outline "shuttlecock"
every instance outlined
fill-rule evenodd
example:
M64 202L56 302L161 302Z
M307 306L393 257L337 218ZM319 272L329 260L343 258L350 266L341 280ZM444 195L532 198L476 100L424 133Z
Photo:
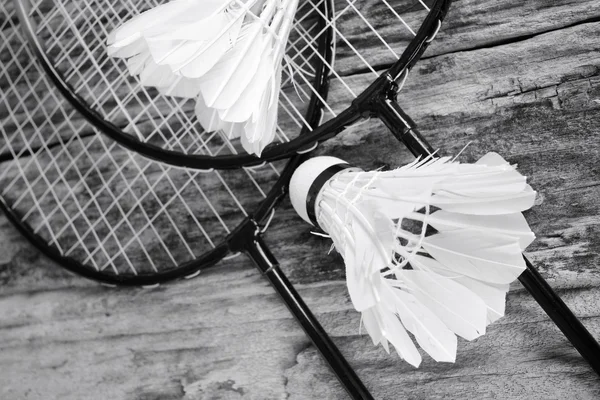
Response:
M126 22L111 33L107 40L109 56L127 59L129 74L139 77L143 86L156 87L161 93L172 96L197 99L196 114L206 131L223 130L229 138L240 137L242 145L246 151L259 156L266 145L273 141L276 129L278 100L281 83L282 63L298 0L174 0L166 4L153 8Z
M497 154L489 153L474 164L462 164L447 158L427 158L391 171L363 172L334 157L318 157L308 160L295 171L290 183L290 197L295 210L304 220L318 226L332 238L335 247L345 260L347 285L353 307L362 314L361 322L375 344L382 344L389 354L389 341L403 359L417 367L422 357L407 332L411 333L421 348L437 361L455 362L458 335L470 341L485 333L487 325L504 315L506 294L510 284L526 267L521 253L535 238L521 212L533 206L535 194L522 175Z

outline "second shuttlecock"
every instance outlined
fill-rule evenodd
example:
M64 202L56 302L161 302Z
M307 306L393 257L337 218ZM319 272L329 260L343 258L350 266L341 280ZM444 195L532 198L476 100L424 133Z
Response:
M458 335L470 341L484 334L487 325L504 315L506 294L510 285L526 267L521 253L535 238L521 212L533 206L536 194L526 182L526 178L498 154L489 153L474 164L463 164L447 158L427 158L391 171L363 171L333 157L318 157L308 160L297 169L290 182L290 197L295 210L305 220L326 232L345 261L347 286L353 306L362 314L361 322L375 344L380 344L388 351L390 342L402 358L414 366L421 364L421 355L407 332L411 333L421 348L437 361L455 362Z

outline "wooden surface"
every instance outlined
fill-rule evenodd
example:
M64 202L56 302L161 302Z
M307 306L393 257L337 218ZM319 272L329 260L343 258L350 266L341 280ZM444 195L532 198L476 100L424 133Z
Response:
M242 255L193 280L175 282L155 289L109 289L69 274L42 256L0 214L0 399L345 399L346 394L277 296ZM471 141L462 159L472 161L488 151L497 151L518 166L539 193L537 206L526 214L538 238L527 251L534 263L597 339L600 335L600 14L596 1L456 1L436 41L413 71L400 97L402 105L419 125L424 135L445 154L455 154ZM600 381L518 282L512 286L507 301L507 315L490 327L486 335L472 342L460 340L456 364L439 364L426 357L418 370L372 346L369 338L358 334L359 316L352 308L346 292L341 257L327 254L329 242L310 234L310 228L296 217L287 201L279 209L265 237L284 270L377 399L599 399ZM411 158L377 122L367 122L344 133L321 146L318 152L356 160L362 167L394 166ZM373 78L347 69L358 85Z

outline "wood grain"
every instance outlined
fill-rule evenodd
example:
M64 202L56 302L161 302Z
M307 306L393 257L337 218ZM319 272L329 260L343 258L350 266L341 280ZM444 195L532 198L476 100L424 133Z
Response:
M153 289L108 289L66 272L39 253L0 215L0 399L343 399L347 397L331 372L276 295L244 256L229 260L193 280L176 282ZM443 153L455 154L470 142L461 159L472 161L489 151L496 151L518 166L539 193L537 204L526 216L538 237L527 254L596 338L600 338L600 131L600 21L595 1L518 2L471 0L456 2L426 58L417 64L400 96L401 105L419 125L423 134ZM600 381L522 287L514 283L507 299L507 315L492 325L486 335L472 342L460 340L456 364L437 364L426 356L419 370L373 346L368 337L358 334L359 316L353 311L345 288L342 258L327 254L330 242L313 236L284 201L265 237L293 283L377 399L543 399L595 399L600 397ZM370 121L353 127L320 147L317 152L343 157L366 168L400 165L411 157L377 121ZM372 77L347 65L348 80L360 87ZM330 97L335 100L337 87L334 83Z

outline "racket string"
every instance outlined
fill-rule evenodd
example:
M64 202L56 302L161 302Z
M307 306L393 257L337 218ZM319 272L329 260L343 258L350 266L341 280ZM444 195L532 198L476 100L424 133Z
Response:
M8 112L0 108L2 118L0 155L9 154L8 159L0 170L0 194L34 231L61 253L83 261L90 268L116 275L134 275L166 271L216 248L255 207L278 176L282 163L268 163L259 167L230 172L186 170L161 165L125 150L90 128L53 88L21 34L14 10L0 3L9 18L2 22L0 54L10 56L0 67L1 99L7 103ZM108 120L143 141L185 154L223 155L238 154L241 150L237 139L229 139L226 131L205 132L194 115L193 101L162 95L155 89L142 86L136 78L129 76L124 62L106 56L106 37L112 29L142 11L163 2L132 1L84 2L43 0L31 2L31 18L37 25L37 33L47 52L72 87ZM417 4L420 10L426 10L425 3L408 0L384 1L378 5L362 0L337 0L329 20L323 21L333 5L325 0L301 1L287 49L280 100L280 120L276 129L277 141L284 142L294 139L302 128L312 129L305 115L311 95L323 106L322 121L336 117L381 70L383 66L396 60L406 38L413 35L403 26L417 26L419 9L406 8L406 4ZM324 64L332 87L327 98L313 84L320 64ZM321 38L333 35L331 62L322 52ZM375 14L386 11L388 27L375 23ZM388 35L400 25L406 34ZM273 212L263 228L269 225Z
M99 52L104 52L104 38L98 36L96 28L96 23L93 22L88 24L89 28L88 29L94 36L92 41L88 40L86 42L88 50L94 53ZM127 84L128 88L127 92L130 98L134 96L138 104L142 104L147 103L155 107L156 102L152 102L150 98L142 99L134 95L140 91L145 92L138 84L133 85ZM152 132L150 135L139 132L136 128L136 119L129 119L129 123L125 129L130 128L134 129L134 133L143 141L148 142L152 137ZM98 87L91 87L86 91L89 92L91 97L102 97L105 92L101 92L98 96ZM177 113L180 113L183 104L186 100L171 108ZM116 62L113 62L113 67L107 71L103 75L108 75L118 68ZM80 59L75 58L72 63L74 71L78 71L81 69L74 67L79 64ZM146 113L147 108L141 110L142 112L136 114L136 118L139 118ZM290 103L294 109L296 115L302 116L302 112L296 109L291 102ZM119 111L123 112L127 108L122 105L123 101L119 102L120 107ZM92 12L85 13L81 10L80 15L96 15ZM110 96L118 99L118 94L113 91ZM101 64L97 64L95 69L99 70L103 69ZM85 84L86 80L82 77L80 86ZM60 38L55 37L54 42L61 42ZM160 111L155 110L155 114L160 114ZM280 136L280 139L285 140L285 137ZM64 15L65 19L67 19L69 15ZM82 42L81 35L79 35L80 39L79 42ZM71 76L67 76L67 78L73 78L72 74ZM168 120L167 118L163 118L164 122ZM194 132L194 134L201 134L200 132ZM63 7L63 13L67 14ZM117 74L117 76L123 76L123 74ZM110 85L106 84L107 88L110 88ZM160 132L157 128L155 131ZM105 58L105 62L109 59ZM72 31L73 26L70 26ZM87 35L84 36L89 39ZM162 138L165 143L164 136L163 138ZM207 154L203 152L202 154Z
M332 7L325 0L301 1L287 48L290 64L283 69L283 89L280 98L280 121L275 133L277 142L286 142L295 138L302 128L313 129L304 117L306 107L301 98L314 95L327 111L324 121L333 118L357 96L367 81L352 78L358 70L357 61L374 76L378 76L383 66L396 60L403 48L405 37L414 37L416 26L429 9L423 1L399 0L392 4L387 0L372 4L364 0L337 0L333 18L323 23L325 7ZM163 2L112 1L99 3L61 0L54 6L45 2L34 2L32 13L35 20L39 20L38 35L53 38L47 45L68 79L94 107L104 111L105 117L142 141L184 153L187 136L201 136L206 138L206 146L198 149L194 154L211 155L238 154L240 150L239 140L230 140L224 132L217 134L206 132L196 122L191 128L173 133L168 127L182 123L177 120L182 114L187 119L193 119L193 101L172 99L144 86L124 71L124 62L107 57L105 53L106 38L112 29L136 15ZM328 101L314 88L311 77L318 63L325 63L336 95L334 102ZM334 62L328 62L318 50L318 40L330 30L334 30L337 52L343 56L341 67L336 69ZM302 82L294 87L302 96L284 90L294 79L293 75L298 75L294 82ZM402 27L406 35L381 25L381 19L396 29ZM181 141L171 142L168 137L175 134L181 136Z
M38 66L18 30L14 29L10 32L3 30L2 35L10 56L10 62L2 64L0 80L5 81L1 97L8 104L2 129L0 153L11 155L7 167L0 170L3 198L9 199L36 231L63 254L73 255L79 251L90 266L96 270L111 269L114 274L124 273L123 268L128 268L130 273L139 273L135 266L140 264L140 254L152 270L166 267L155 262L157 258L148 244L152 243L161 248L173 265L182 263L179 251L164 240L164 234L153 222L161 218L169 221L169 232L179 237L189 255L193 249L187 232L179 228L174 215L169 214L170 207L186 214L195 226L187 231L196 231L214 248L214 240L218 235L203 226L190 200L191 196L199 198L227 235L231 232L232 220L222 217L222 207L213 203L201 180L202 171L187 171L161 166L122 150L113 142L92 134L76 113L70 112ZM247 215L248 199L238 198L238 190L232 190L230 180L217 171L208 171L231 199L231 205L243 216ZM279 169L269 163L267 168L243 172L260 199L265 197L264 182L259 181L266 170L277 177ZM158 205L153 213L143 214L144 200L151 196ZM190 117L180 120L181 132L188 131L194 122ZM185 149L207 147L199 135ZM156 194L165 192L157 185L171 185L171 190L166 199L159 199ZM169 139L173 142L179 140L179 134L174 129ZM14 130L5 129L7 120L15 126ZM187 181L175 180L186 173ZM145 237L149 232L155 237L150 240ZM126 198L127 207L120 204ZM32 88L24 92L23 87ZM91 181L97 181L93 187Z
M127 74L123 74L116 62L111 64L109 58L104 58L101 64L97 62L94 54L105 53L105 36L99 35L97 31L97 26L105 26L92 10L80 11L78 15L87 15L94 16L95 21L84 21L87 28L84 32L85 38L89 39L88 33L92 33L94 41L84 40L76 26L69 24L63 31L64 36L71 32L79 41L63 43L62 37L53 35L52 46L65 47L71 47L80 43L86 43L86 46L77 46L84 50L79 57L70 61L71 67L71 74L66 76L67 80L75 80L74 87L85 90L86 96L93 105L104 108L104 104L99 104L101 99L108 103L113 99L117 102L118 108L112 110L107 117L112 118L118 114L119 117L125 116L128 124L123 128L127 132L133 131L139 139L145 142L152 142L156 135L160 135L160 143L168 143L169 136L174 134L165 135L162 129L169 129L174 123L172 117L178 117L185 114L181 112L188 100L176 100L167 97L160 100L170 103L171 112L165 115L160 107L161 103L155 101L144 91L127 79ZM138 125L142 119L149 121L159 120L159 123L151 124L150 132L140 132ZM81 68L77 67L87 61L93 62L96 68L83 70L90 73L89 77L81 73ZM58 7L63 13L63 20L68 22L68 11L63 7ZM195 124L192 129L185 133L199 136L203 133L196 131ZM169 146L171 148L185 153L185 148L177 141L177 147ZM120 87L125 94L124 98L112 88ZM88 86L87 81L96 80L95 86ZM131 103L136 111L134 115L129 111ZM109 82L107 76L115 77L115 82ZM60 50L64 54L69 54L65 48ZM103 71L104 73L94 73L94 71ZM59 58L58 63L66 60ZM75 81L76 75L80 77ZM109 91L109 96L104 95ZM57 3L62 6L62 2Z
M22 179L22 180L26 187L26 191L19 197L15 203L16 204L20 203L25 197L25 193L30 193L33 201L33 206L26 213L22 220L24 220L29 216L34 208L35 207L40 210L42 210L40 203L49 192L53 194L55 203L57 204L57 208L54 210L60 210L63 216L68 215L62 206L61 203L56 201L57 195L52 189L54 186L50 184L46 176L48 171L53 165L49 164L44 168L41 167L37 158L31 158L29 162L33 161L38 169L44 173L39 174L37 179L30 183L27 179ZM46 226L46 231L50 234L51 240L57 242L57 246L61 252L62 250L59 243L58 245L57 237L49 223L51 216L44 216L42 213L42 220L37 229L38 230ZM36 186L40 180L44 180L48 188L41 197L35 196L34 186ZM19 162L16 162L17 167L21 173L22 176L27 176L25 170L29 168L29 164L22 167ZM7 187L6 192L17 180L13 180ZM66 221L65 227L67 227L70 221ZM58 170L59 175L62 179L61 171ZM26 118L31 118L27 113ZM12 110L8 110L12 115ZM47 122L50 118L45 118ZM18 100L22 103L21 99ZM12 116L14 119L14 114Z

